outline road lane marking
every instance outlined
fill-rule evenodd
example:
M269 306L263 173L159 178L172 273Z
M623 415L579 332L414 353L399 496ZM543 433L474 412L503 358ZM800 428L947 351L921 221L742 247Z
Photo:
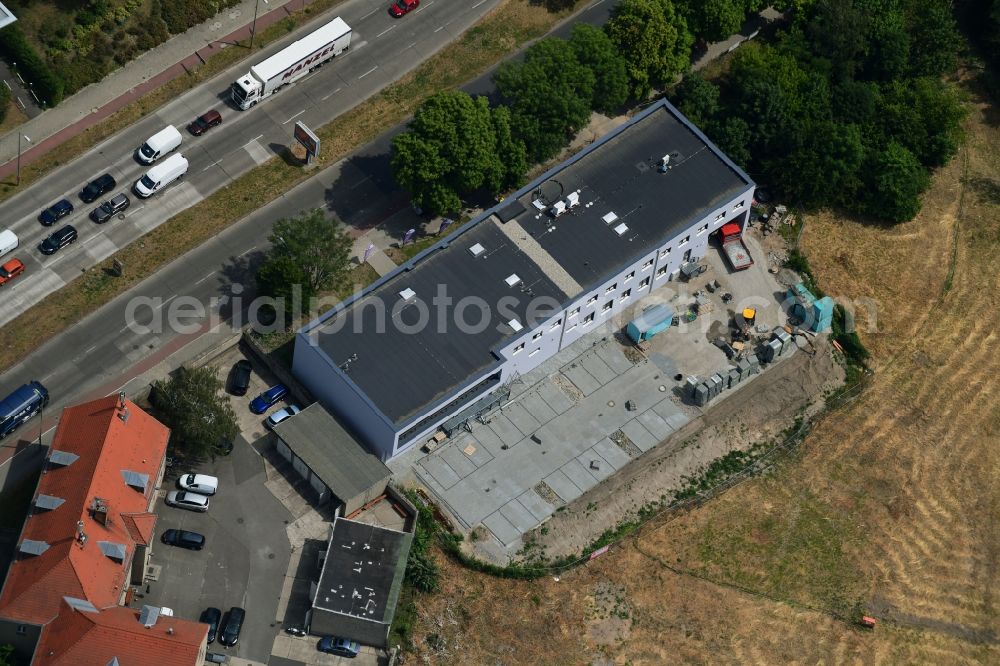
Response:
M390 31L396 26L394 25L388 28L380 33L374 37L377 39L384 35Z
M262 133L261 135L259 135L253 139L252 139L242 146L241 148L245 148L251 144L255 142L264 136Z
M436 33L440 31L443 30L444 26L441 26L439 27L432 32Z
M416 43L415 41L408 46L406 47L406 51L407 50L414 47Z
M305 113L305 109L295 114L282 123L282 124L286 124L290 122L299 116Z
M98 344L95 344L90 347L84 351L84 355L88 355L98 347Z
M195 282L194 285L198 285L211 278L215 275L215 271L209 273L202 278Z
M321 101L325 101L326 100L337 93L341 90L342 90L342 87L338 87L338 88L329 94L322 98L321 97Z
M206 171L220 164L222 160L223 159L220 159L215 162L209 165L202 170L202 172Z
M358 77L359 80L364 78L376 70L377 70L378 66L377 65L371 69Z
M380 9L375 9L363 16L359 19L359 22L362 21L377 12Z
M480 0L479 2L473 5L472 5L471 9L474 9L478 7L486 2L486 0Z

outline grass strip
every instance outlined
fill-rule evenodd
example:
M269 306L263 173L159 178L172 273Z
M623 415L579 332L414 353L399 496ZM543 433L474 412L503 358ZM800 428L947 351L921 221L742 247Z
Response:
M0 368L7 369L36 348L152 274L164 264L205 242L248 214L260 208L314 174L276 156L166 222L113 255L126 265L124 277L111 277L111 258L92 268L0 329L0 339L7 342L0 351ZM377 137L381 133L406 119L427 96L444 89L452 88L479 75L529 41L545 34L571 10L553 14L528 0L506 0L454 42L395 83L317 131L322 141L321 161L330 164Z

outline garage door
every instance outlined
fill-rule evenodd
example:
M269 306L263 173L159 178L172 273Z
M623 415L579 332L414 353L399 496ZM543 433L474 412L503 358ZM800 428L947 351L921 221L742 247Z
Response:
M301 458L295 456L292 461L294 469L304 478L309 478L309 472L308 468Z
M291 461L291 450L282 440L278 439L277 443L276 448L279 454L286 460Z
M326 486L318 476L312 475L309 480L309 483L319 496L319 503L321 504L329 499L329 492Z

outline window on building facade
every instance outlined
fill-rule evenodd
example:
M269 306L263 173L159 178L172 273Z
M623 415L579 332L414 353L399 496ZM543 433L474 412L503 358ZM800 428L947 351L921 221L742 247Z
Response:
M562 319L559 319L550 326L550 331L554 331L558 329L562 324Z
M585 325L593 322L595 318L595 313L591 312L583 320Z
M647 277L643 279L640 283L640 288L648 286L650 283L650 278L648 275Z
M615 291L617 287L617 284L615 283L606 288L605 294L609 294Z
M652 258L643 264L642 268L643 270L647 270L653 266L654 261Z
M735 211L740 209L744 207L745 203L744 201L740 201L734 206L733 210Z
M532 337L532 340L536 340L542 337L543 333L539 331L540 332L536 332Z
M658 278L663 276L666 275L667 271L667 267L665 266L659 269L656 273L656 275Z
M632 271L626 275L624 279L625 283L629 281L635 277L635 271Z
M580 312L582 308L578 306L573 310L569 313L569 317L573 317L577 316Z
M626 289L622 294L620 298L621 301L623 302L629 299L631 295L631 289Z
M598 298L596 294L589 299L588 300L587 304L588 306L592 305L597 302Z
M690 236L686 236L679 244L679 245L683 245L689 242L690 240Z
M725 217L725 213L723 212L722 212L718 214L715 219L717 221L721 220Z
M609 301L604 304L602 308L602 312L606 312L610 310L613 306L613 301Z
M663 258L667 257L670 253L672 249L668 247L660 252L660 257Z
M516 354L523 350L526 344L522 342L513 349L512 354Z
M567 332L574 330L577 326L579 324L574 323L567 328Z

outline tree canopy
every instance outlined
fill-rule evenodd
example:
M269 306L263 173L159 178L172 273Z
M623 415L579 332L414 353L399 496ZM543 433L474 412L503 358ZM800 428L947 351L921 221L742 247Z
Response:
M152 399L158 419L171 429L170 442L171 446L195 457L212 456L224 445L232 442L238 433L236 417L229 401L222 393L224 387L213 368L205 367L189 369L182 367L166 381L154 382Z
M592 100L590 104L591 108L597 111L607 113L616 113L627 100L629 92L629 79L624 58L619 52L615 45L602 29L580 22L574 26L570 40L578 61L584 66L590 69L595 78Z
M625 59L634 97L641 100L646 98L654 87L672 83L677 75L688 68L694 39L688 29L687 23L669 0L621 0L612 13L612 17L605 26L606 32Z
M591 69L580 62L573 46L564 39L551 38L544 39L527 49L523 62L505 62L495 74L494 80L501 96L510 102L513 129L516 135L523 140L529 157L536 162L550 158L564 147L569 137L584 126L589 119L594 95L596 76Z
M293 287L300 286L302 299L306 303L320 292L340 287L347 275L353 241L341 224L326 215L323 210L316 208L304 212L297 217L281 219L276 222L269 237L271 247L257 274L258 291L263 295L289 299L293 297Z
M485 188L494 194L507 187L518 184L527 168L523 146L512 138L510 118L506 110L491 109L485 96L474 98L461 91L446 91L428 98L417 110L407 132L399 135L393 140L392 167L397 181L412 194L414 203L433 214L453 212L461 209L461 195Z

